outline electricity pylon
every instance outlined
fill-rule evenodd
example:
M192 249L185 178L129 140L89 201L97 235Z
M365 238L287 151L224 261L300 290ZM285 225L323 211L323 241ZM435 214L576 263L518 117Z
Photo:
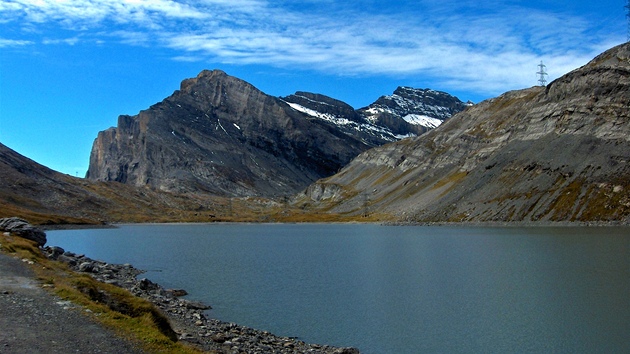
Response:
M540 86L546 86L547 81L545 77L546 76L548 75L546 71L546 67L543 63L542 60L539 65L538 63L539 70L537 73L538 76L539 74L538 82Z

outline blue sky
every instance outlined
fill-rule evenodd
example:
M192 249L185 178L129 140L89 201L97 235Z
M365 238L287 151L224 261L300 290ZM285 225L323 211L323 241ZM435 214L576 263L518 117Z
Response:
M347 1L317 0L200 0L58 0L0 0L0 142L37 162L64 173L83 176L87 169L92 142L99 131L115 125L119 114L133 115L170 95L183 79L196 76L202 69L221 69L252 84L268 94L282 97L300 90L325 94L344 101L357 108L367 105L401 85L446 91L464 100L480 101L511 90L537 85L537 65L542 59L547 67L550 81L584 64L603 51L626 40L627 24L623 0L587 1L473 1L429 0L401 1L369 0Z

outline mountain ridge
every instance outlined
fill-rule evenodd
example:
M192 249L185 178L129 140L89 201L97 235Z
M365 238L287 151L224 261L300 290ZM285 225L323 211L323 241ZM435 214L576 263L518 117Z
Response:
M183 80L179 89L170 96L133 116L124 115L119 117L117 126L100 132L93 144L87 178L102 181L115 181L140 186L148 185L153 188L177 193L188 192L210 193L221 196L257 196L270 197L297 193L316 180L333 174L361 152L373 147L414 134L416 130L407 128L404 135L394 135L388 125L371 123L358 111L341 101L323 95L297 91L295 95L280 98L267 95L249 83L218 70L203 70L197 77ZM399 118L396 128L415 126Z
M76 178L53 171L0 144L0 216L20 216L39 224L168 221L380 221L434 223L450 222L465 223L513 223L528 225L568 224L630 224L630 43L607 50L584 66L558 78L545 87L534 87L508 92L470 107L423 135L386 144L364 151L333 175L316 181L291 198L222 198L206 192L165 192L157 188ZM183 140L188 144L202 144L203 140L193 134L181 134L185 127L165 125L163 120L144 111L135 116L120 116L118 129L105 130L117 144L107 146L111 149L126 148L126 140L137 139L142 131L164 128L170 141ZM213 98L224 103L212 107L213 120L205 128L225 139L239 139L238 132L249 124L264 124L253 120L225 120L223 115L234 109L220 90ZM306 120L323 129L332 129L330 139L345 135L318 118L305 116L277 98L266 97L268 105L237 105L242 111L254 108L282 110L285 123ZM165 100L150 108L164 112L173 109L196 113L194 90L187 90L185 100ZM148 155L155 160L162 158L160 150ZM183 87L196 88L194 80ZM155 143L145 135L144 144ZM275 151L285 148L276 142ZM236 85L246 92L249 86ZM103 150L101 158L107 158L107 150ZM176 149L162 144L163 149Z
M296 202L306 207L324 209L331 212L357 214L367 208L391 215L393 220L418 222L539 221L573 221L592 222L622 220L627 223L630 216L630 123L630 44L624 44L605 52L586 65L559 78L546 86L508 92L498 97L484 101L452 117L442 125L424 135L375 148L361 154L336 175L319 181L307 189Z

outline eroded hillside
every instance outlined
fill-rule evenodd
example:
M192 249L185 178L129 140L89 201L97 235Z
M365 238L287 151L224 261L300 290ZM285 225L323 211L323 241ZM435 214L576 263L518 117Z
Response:
M337 213L361 214L367 211L383 213L392 219L424 222L453 221L629 221L630 213L630 81L630 45L625 44L607 51L585 66L567 74L544 87L538 87L505 93L499 97L485 101L453 117L438 128L422 136L379 147L363 153L339 173L310 186L298 202L304 207Z

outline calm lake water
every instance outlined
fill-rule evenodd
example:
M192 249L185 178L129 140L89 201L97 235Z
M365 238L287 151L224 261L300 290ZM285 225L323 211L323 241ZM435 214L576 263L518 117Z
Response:
M188 298L205 302L214 308L208 312L212 317L315 343L357 347L364 353L508 353L527 352L550 353L630 353L630 228L545 228L426 227L332 224L173 224L167 225L124 225L115 229L48 231L48 244L112 263L129 263L148 272L142 275L168 288L182 288L190 292Z

